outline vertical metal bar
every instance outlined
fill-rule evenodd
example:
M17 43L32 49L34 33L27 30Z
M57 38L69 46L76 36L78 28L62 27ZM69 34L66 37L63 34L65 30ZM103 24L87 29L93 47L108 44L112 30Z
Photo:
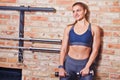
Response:
M24 11L21 10L20 12L20 16L19 29L19 38L24 38ZM19 57L18 59L20 60L18 61L22 63L23 61L23 51L24 50L20 49L19 50L18 58ZM24 45L24 41L23 40L19 40L19 47L23 47Z

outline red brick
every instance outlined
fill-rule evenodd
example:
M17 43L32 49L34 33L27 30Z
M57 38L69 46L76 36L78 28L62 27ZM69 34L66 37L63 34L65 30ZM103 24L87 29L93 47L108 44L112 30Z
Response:
M38 35L36 33L32 32L25 32L24 35L26 37L30 36L28 37L33 38L34 38Z
M114 1L113 4L113 6L119 6L119 1Z
M117 32L113 32L113 36L118 37L120 37L120 31L115 31Z
M32 42L25 42L24 45L24 47L31 47L32 46Z
M12 3L16 3L16 0L0 0L0 2Z
M117 19L113 20L113 23L116 24L120 24L120 19Z
M0 4L0 6L7 6L7 4L2 4L4 3Z
M39 43L34 43L33 46L36 47L52 47L52 45L51 44Z
M23 80L31 80L31 77L27 76L25 76L24 75Z
M39 16L32 16L30 20L39 21L39 20L42 21L47 21L49 19L47 17Z
M110 8L110 11L113 12L120 12L120 7L114 7Z
M50 2L48 3L53 3L55 1L53 0L47 0Z
M109 8L104 6L102 7L100 7L100 11L103 12L109 11Z
M97 73L97 76L101 77L105 77L103 78L108 77L109 77L109 74L104 72L105 73L100 72L102 73Z
M1 32L7 35L11 35L15 33L14 31L10 31L4 30Z
M111 50L103 49L102 53L109 54L110 54L114 55L115 51L113 50Z
M14 63L18 62L18 58L8 58L8 62L10 63Z
M103 26L104 31L105 30L107 30L112 31L110 30L115 31L120 31L120 27L118 26Z
M69 11L72 11L72 7L70 6L69 6L65 8Z
M68 5L72 6L72 4L76 1L74 0L58 0L55 2L59 5Z
M5 45L5 42L1 41L0 40L0 45Z
M12 26L7 26L7 29L10 30L11 30L15 31L16 29L16 27Z
M37 55L34 55L33 57L35 60L38 59Z
M7 21L5 20L0 20L0 24L3 25L7 24Z
M10 15L2 14L0 14L0 19L10 19Z
M0 57L0 62L6 62L7 60L7 58Z
M107 36L112 36L112 32L104 32L103 35L109 37Z
M118 79L119 80L120 78L120 74L112 74L111 72L110 77L110 79Z
M39 78L32 77L32 80L39 80Z
M19 16L17 15L11 15L12 19L18 20L19 22Z
M14 41L6 41L6 44L5 45L11 46L15 46L16 45Z
M119 71L119 69L111 67L109 69L109 73L117 73L115 72Z
M96 19L92 19L92 23L97 23L99 21Z
M0 67L9 67L9 64L4 62L0 62Z
M108 44L108 48L119 49L120 49L120 44L114 44L110 43L112 44Z

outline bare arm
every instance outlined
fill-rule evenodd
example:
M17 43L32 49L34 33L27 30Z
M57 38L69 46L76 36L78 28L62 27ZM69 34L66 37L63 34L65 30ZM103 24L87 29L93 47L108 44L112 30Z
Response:
M67 53L68 41L69 28L70 27L66 27L64 31L64 36L63 37L61 49L60 54L60 65L63 65L65 57Z
M63 76L63 78L66 74L66 72L63 67L66 54L67 54L68 50L67 47L68 49L68 44L69 32L70 28L68 27L66 27L64 31L64 36L63 37L61 49L60 54L60 61L59 65L63 66L60 68L59 66L59 76Z
M98 26L94 26L96 27L93 27L93 43L92 50L88 63L86 64L86 68L89 68L94 61L98 54L98 53L100 46L101 39L100 32L100 28Z
M89 59L85 67L85 68L80 71L80 75L81 73L83 77L84 76L88 74L89 73L89 69L92 64L97 56L98 54L99 49L101 40L100 32L100 28L98 26L94 26L92 30L93 32L93 40L92 51L90 55Z

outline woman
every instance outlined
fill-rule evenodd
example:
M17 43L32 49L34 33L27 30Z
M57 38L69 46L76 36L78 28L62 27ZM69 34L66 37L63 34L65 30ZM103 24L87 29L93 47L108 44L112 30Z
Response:
M81 76L78 80L92 80L93 76L90 73L92 65L95 59L98 54L98 52L100 44L100 28L98 26L94 25L89 22L89 13L90 13L87 5L81 2L77 2L73 4L72 8L73 12L73 16L75 19L75 23L72 24L67 26L64 31L64 35L63 37L61 49L60 54L60 59L59 72L60 80L76 80L77 75L75 74L79 72ZM69 76L66 75L69 74Z

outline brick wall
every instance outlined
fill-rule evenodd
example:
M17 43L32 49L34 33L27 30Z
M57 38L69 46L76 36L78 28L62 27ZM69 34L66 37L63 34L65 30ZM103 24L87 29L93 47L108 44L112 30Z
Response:
M88 4L91 11L91 17L90 21L95 24L99 25L102 29L103 33L102 39L102 47L100 55L99 62L97 62L97 75L96 80L119 80L120 78L120 49L120 1L118 0L0 0L0 6L19 6L21 5L35 7L52 7L56 9L56 13L50 12L51 13L43 12L25 12L25 30L24 37L27 38L37 38L58 39L62 39L63 35L63 31L67 24L68 24L74 21L72 17L71 5L76 1L80 1L84 2ZM57 80L59 79L52 76L50 75L54 74L55 68L58 66L59 54L55 53L35 52L29 51L24 51L24 60L23 64L19 63L18 60L18 50L8 49L0 49L0 67L21 68L22 68L23 72L22 80ZM10 37L18 38L19 26L19 12L17 11L10 11L0 10L0 37ZM60 45L54 44L37 43L29 42L25 42L24 46L29 47L41 47L60 48ZM18 46L18 41L6 40L0 40L0 46Z

